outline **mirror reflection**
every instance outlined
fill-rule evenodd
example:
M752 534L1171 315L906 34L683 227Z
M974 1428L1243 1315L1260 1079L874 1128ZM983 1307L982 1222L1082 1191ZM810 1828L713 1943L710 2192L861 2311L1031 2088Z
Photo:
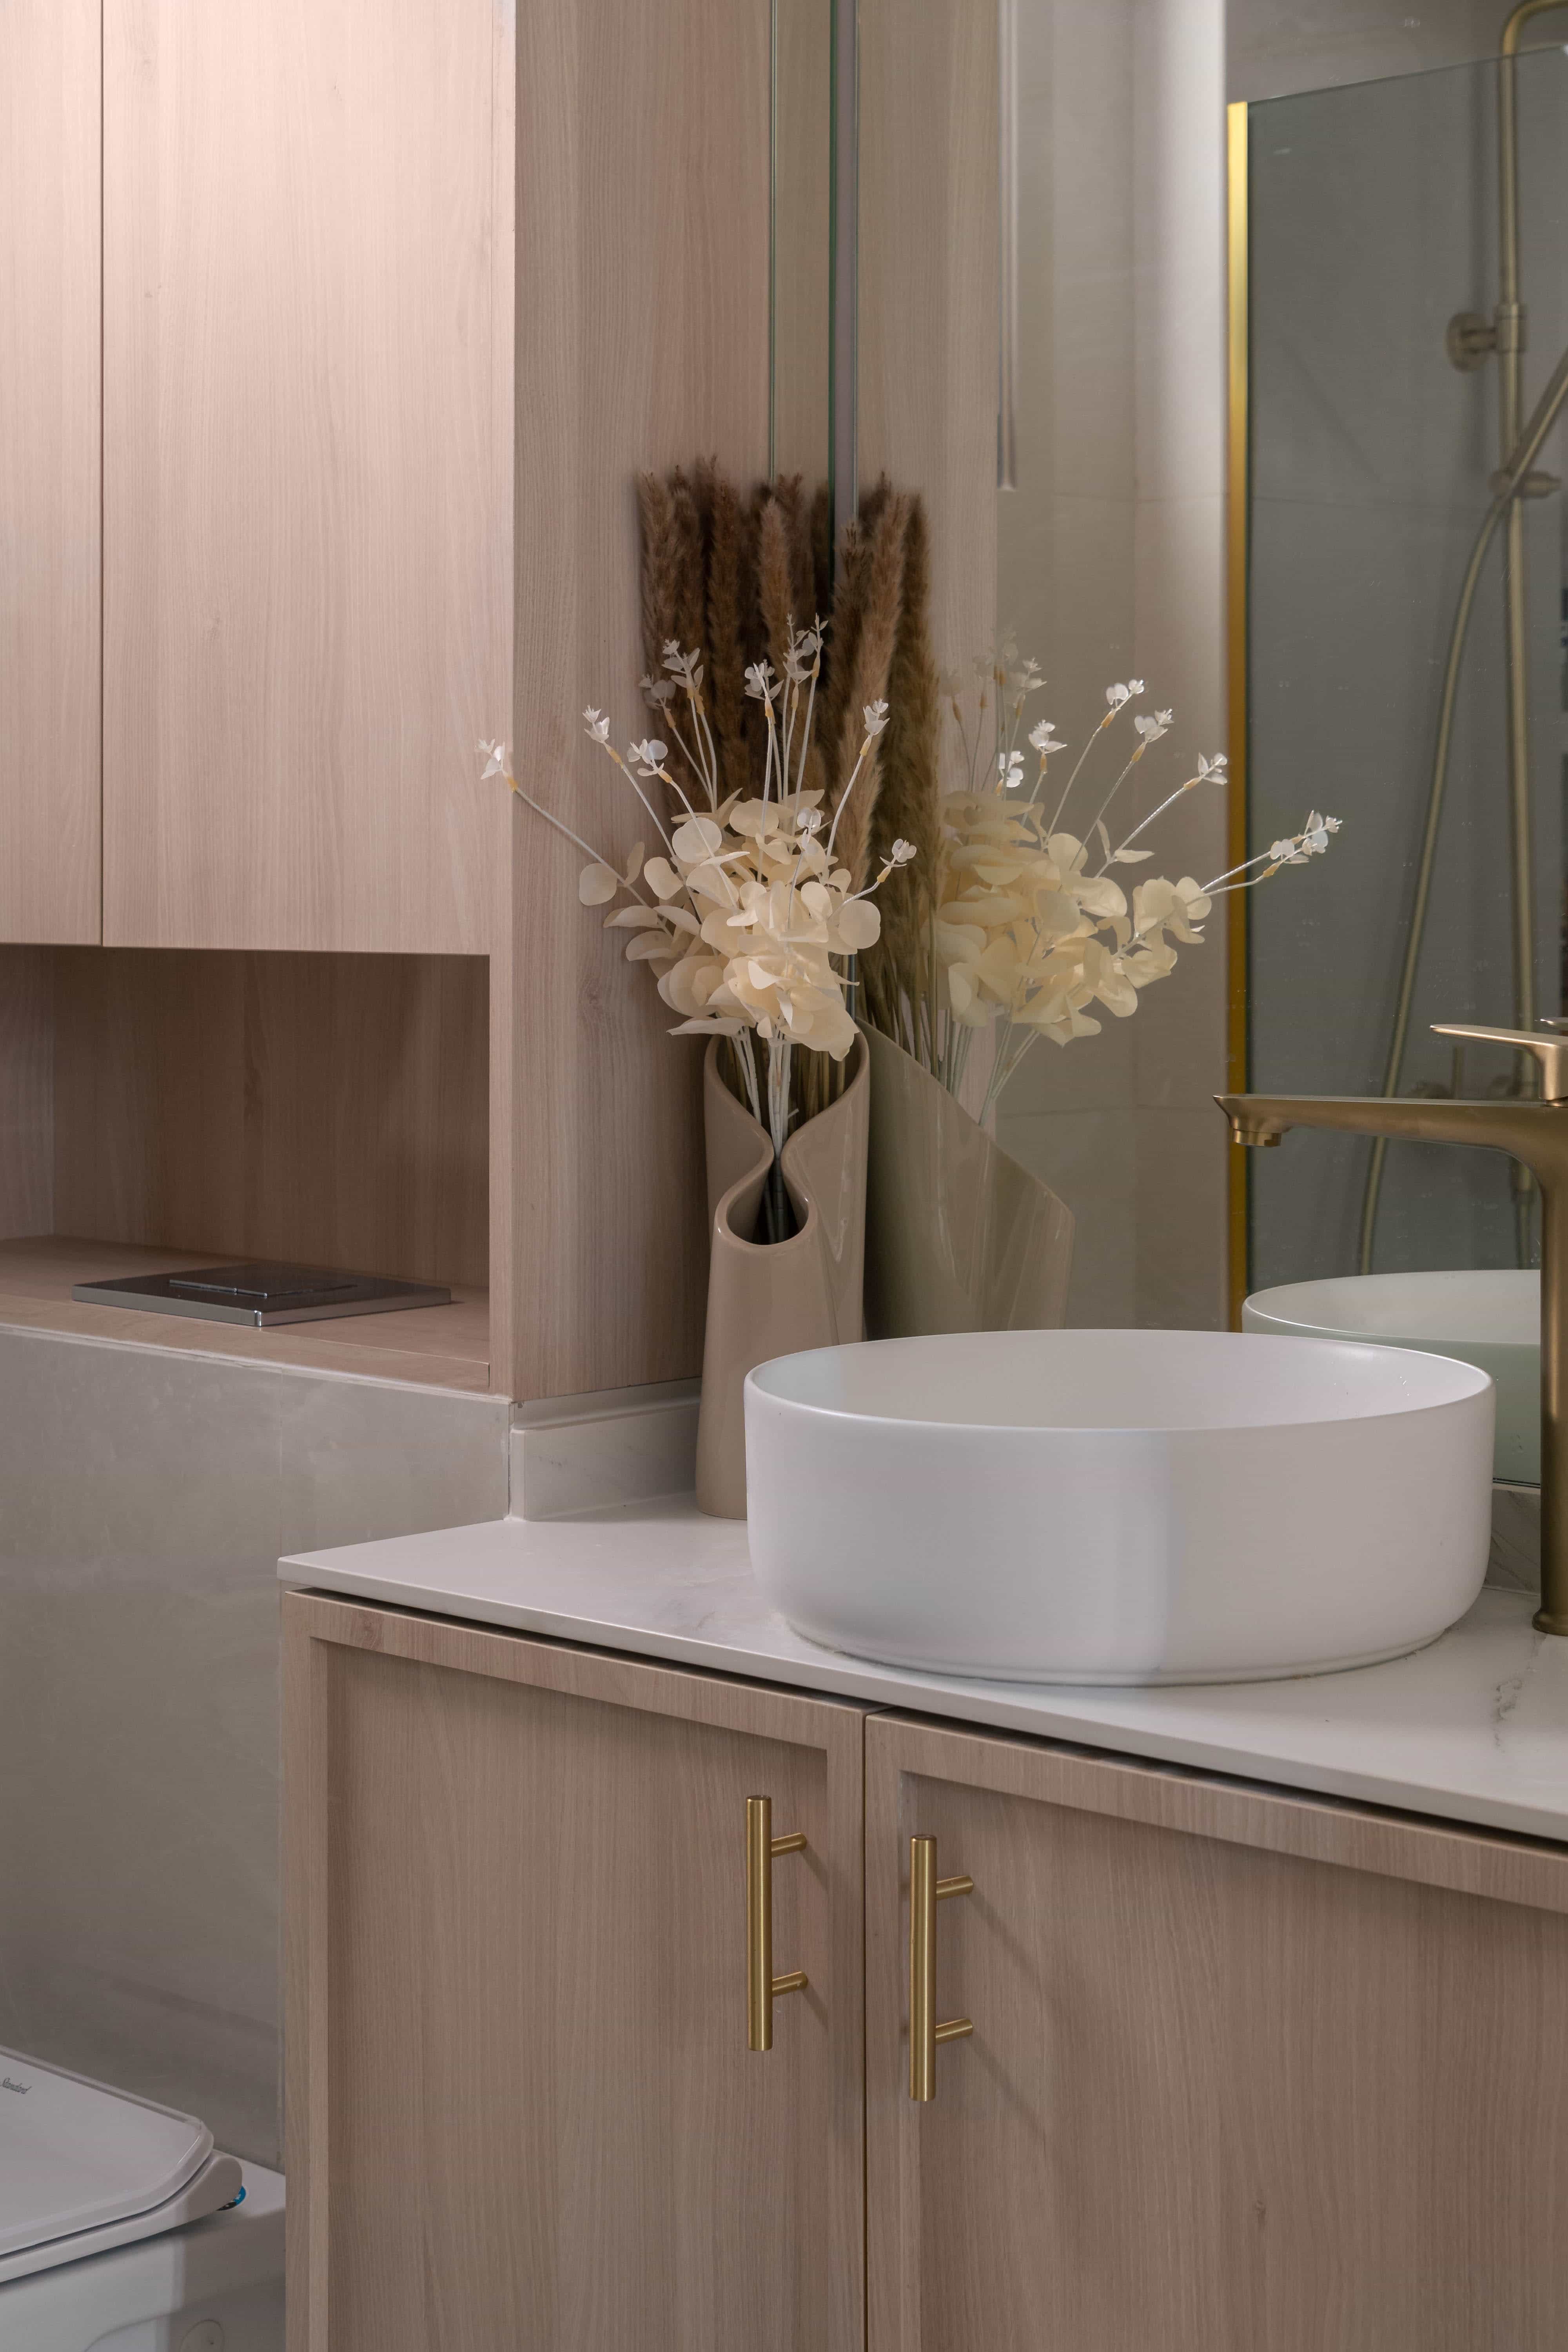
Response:
M1561 229L1568 191L1568 57L1555 50L1259 104L1248 121L1250 571L1246 614L1249 831L1259 839L1333 772L1355 808L1355 847L1330 894L1255 906L1246 960L1249 1084L1272 1089L1443 1097L1533 1091L1537 1078L1525 1055L1433 1034L1434 1022L1530 1030L1563 1013L1563 525L1561 407L1568 384L1568 286ZM1525 1171L1494 1153L1325 1139L1254 1171L1248 1234L1253 1286L1356 1271L1530 1266L1537 1250L1535 1192Z

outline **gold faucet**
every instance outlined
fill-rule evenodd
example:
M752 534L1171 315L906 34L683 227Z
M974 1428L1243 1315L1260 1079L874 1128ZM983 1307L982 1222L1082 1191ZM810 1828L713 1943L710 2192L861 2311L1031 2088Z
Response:
M1215 1097L1240 1145L1276 1146L1291 1128L1309 1128L1415 1140L1468 1144L1502 1151L1531 1171L1541 1193L1542 1604L1533 1623L1548 1634L1568 1635L1568 1036L1453 1024L1432 1024L1437 1035L1510 1045L1532 1056L1539 1068L1539 1096L1484 1100L1227 1095Z

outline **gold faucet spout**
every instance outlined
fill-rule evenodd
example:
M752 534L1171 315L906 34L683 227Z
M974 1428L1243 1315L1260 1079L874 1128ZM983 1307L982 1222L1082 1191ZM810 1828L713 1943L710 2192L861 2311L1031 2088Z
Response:
M1237 1143L1252 1147L1277 1146L1293 1127L1405 1140L1459 1144L1500 1150L1531 1170L1541 1194L1542 1604L1533 1622L1544 1633L1568 1636L1568 1056L1560 1050L1568 1041L1526 1034L1451 1028L1446 1034L1511 1045L1533 1056L1544 1099L1525 1094L1474 1101L1440 1097L1358 1097L1236 1094L1215 1097Z
M1568 1181L1568 1107L1514 1097L1473 1100L1439 1097L1362 1097L1226 1095L1214 1097L1227 1118L1235 1141L1248 1146L1274 1146L1293 1128L1322 1129L1412 1141L1460 1143L1501 1150L1529 1165L1545 1181L1550 1171Z

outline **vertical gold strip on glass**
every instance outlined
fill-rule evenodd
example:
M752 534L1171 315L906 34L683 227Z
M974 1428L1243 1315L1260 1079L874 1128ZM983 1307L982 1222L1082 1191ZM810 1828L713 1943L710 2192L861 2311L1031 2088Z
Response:
M1228 345L1226 589L1228 791L1226 866L1239 866L1247 856L1248 313L1248 108L1243 101L1227 108ZM1247 1085L1247 894L1237 890L1228 899L1226 935L1227 1024L1227 1084L1231 1093L1246 1092ZM1248 1152L1233 1141L1228 1150L1228 1294L1231 1327L1239 1327L1241 1307L1248 1286Z

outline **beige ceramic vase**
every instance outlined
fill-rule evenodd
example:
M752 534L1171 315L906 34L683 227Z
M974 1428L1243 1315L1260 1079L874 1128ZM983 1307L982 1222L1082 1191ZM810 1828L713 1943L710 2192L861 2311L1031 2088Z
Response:
M1074 1232L1073 1213L1040 1180L1010 1157L943 1087L894 1041L869 1031L871 1122L867 1216L866 1328L876 1339L955 1332L1059 1328L1064 1321Z
M709 1043L704 1066L704 1103L710 1259L697 1459L698 1507L711 1516L739 1519L747 1516L742 1384L751 1369L777 1356L861 1339L869 1089L868 1050L863 1035L850 1051L848 1084L841 1098L792 1133L781 1155L781 1173L801 1226L788 1241L762 1245L752 1239L774 1153L768 1134L726 1086L719 1069L720 1040Z

